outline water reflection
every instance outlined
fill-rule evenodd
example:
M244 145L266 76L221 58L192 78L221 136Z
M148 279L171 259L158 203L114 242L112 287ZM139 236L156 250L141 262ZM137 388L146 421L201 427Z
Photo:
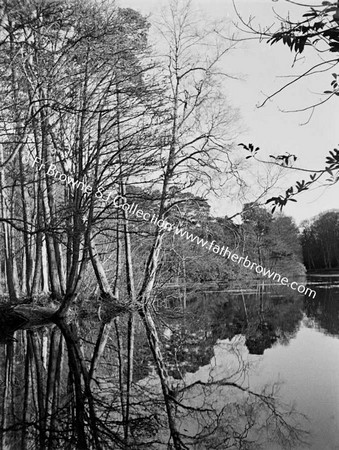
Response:
M317 327L323 331L324 333L332 336L339 337L339 286L331 284L317 286L317 295L315 299L311 301L309 298L305 298L304 305L304 311L308 318L313 319Z
M172 297L170 305L160 301L156 311L140 311L101 322L94 316L79 316L70 323L56 320L52 324L15 331L11 338L1 344L0 449L89 449L136 448L155 449L254 448L269 443L269 448L297 448L297 442L307 438L303 431L305 424L303 417L279 395L279 381L275 377L255 387L251 385L250 378L262 354L269 348L288 344L297 335L304 313L323 330L333 336L338 336L338 303L334 301L338 291L331 289L317 289L317 298L313 300L272 287L257 287L256 293L191 293L184 306ZM131 353L129 326L131 319L134 324L133 352Z

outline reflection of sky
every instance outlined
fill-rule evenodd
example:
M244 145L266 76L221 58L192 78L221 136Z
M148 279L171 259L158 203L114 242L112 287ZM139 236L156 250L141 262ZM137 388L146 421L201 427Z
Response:
M252 377L252 383L254 387L258 386L265 380L272 380L280 378L283 383L280 393L286 402L295 400L297 409L307 415L311 421L312 429L314 436L312 449L319 450L320 448L326 450L338 449L339 405L339 382L338 378L339 368L339 340L325 335L316 330L301 326L296 338L290 341L288 346L276 346L265 351L264 357L260 366Z
M215 356L210 365L202 367L194 374L187 374L186 381L190 383L200 379L206 381L211 378L215 380L222 379L227 375L235 372L239 361L238 356L240 353L244 364L250 363L250 369L246 381L252 390L259 392L265 384L271 385L275 382L281 382L279 397L286 405L294 402L298 412L306 414L309 420L312 433L311 445L305 448L316 450L332 450L339 449L337 432L339 425L339 382L338 378L339 368L339 340L325 335L315 329L309 329L301 323L301 327L295 338L290 341L288 345L276 345L272 348L265 351L263 356L250 355L242 340L237 336L232 341L226 340L220 341L215 347ZM264 450L273 450L271 446Z
M261 147L263 158L269 155L288 152L297 154L300 165L314 170L322 167L328 151L338 145L337 124L338 115L337 110L338 100L334 99L329 103L316 109L308 125L300 125L308 120L310 112L285 114L279 110L299 109L324 99L322 92L330 87L332 69L329 73L317 75L314 79L308 78L285 91L262 108L257 110L256 105L264 100L266 95L271 94L292 78L280 78L293 73L295 75L307 70L312 62L319 62L309 48L304 52L307 57L306 61L302 57L294 71L290 69L294 57L286 46L280 45L271 46L253 41L248 41L240 44L238 48L230 53L225 60L225 71L241 78L241 80L228 80L225 86L232 104L240 109L242 117L242 128L248 130L241 133L239 142L252 142ZM301 194L297 203L291 203L285 209L285 213L294 216L298 222L324 210L338 207L336 199L339 192L339 185L328 189L318 189ZM300 8L282 1L274 2L267 0L234 0L243 17L255 16L257 23L267 25L273 22L272 6L279 13L285 16L288 9L297 17L301 17ZM214 19L226 18L235 19L231 0L193 0L192 4L201 8L205 16ZM170 1L148 0L118 0L119 6L136 8L145 14L156 13L160 5L167 5ZM218 215L231 214L239 210L239 204L231 204L223 199L211 199L213 204L213 212ZM283 191L295 181L303 178L302 174L294 174L279 182ZM321 3L311 0L306 3L317 4Z
M250 354L245 344L245 337L240 335L235 336L231 339L220 339L214 346L214 356L209 363L199 368L193 373L185 373L185 384L190 385L200 380L204 382L226 380L249 386L254 392L260 392L264 387L279 384L278 397L281 402L287 405L294 404L297 411L306 415L310 421L306 424L301 420L305 429L309 428L312 433L309 439L311 446L295 448L293 450L339 450L339 443L337 433L339 426L339 336L337 331L339 322L338 309L338 289L320 289L316 299L304 298L304 305L294 303L291 312L285 311L286 299L276 304L274 295L264 308L276 308L282 323L289 324L293 321L293 312L304 309L304 317L297 327L297 331L292 338L282 344L277 341L271 349L266 349L263 355ZM190 405L201 406L208 404L219 410L236 402L241 406L244 402L244 396L242 392L231 387L220 386L209 391L207 397L203 396L201 388L196 387L186 393L185 401ZM159 382L154 372L153 377L149 377L139 383L148 386L151 379L154 391L159 389ZM184 425L186 429L194 430L194 420L188 417ZM274 447L270 444L264 450L281 450L281 447ZM219 322L223 323L228 317L219 315ZM208 301L216 303L216 298L211 296ZM252 304L249 295L247 303ZM173 380L175 384L181 381Z

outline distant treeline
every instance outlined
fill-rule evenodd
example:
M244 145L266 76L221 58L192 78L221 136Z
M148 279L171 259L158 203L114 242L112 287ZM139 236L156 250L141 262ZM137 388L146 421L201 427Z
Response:
M331 269L339 267L339 211L329 211L323 213L312 219L303 223L302 240L303 255L306 268L310 270L315 269Z
M209 213L210 208L207 201L192 195L190 201L187 197L182 217L187 218L183 223L181 218L182 227L202 238L213 241L220 246L224 245L238 254L247 257L252 261L267 268L275 270L283 274L304 274L305 270L302 260L302 251L299 231L292 218L282 215L273 215L265 209L252 204L246 204L243 209L241 223L236 224L227 217L212 217ZM165 242L165 255L162 265L162 271L163 279L177 280L181 279L190 282L223 281L238 279L241 271L241 280L252 279L256 274L242 268L238 265L182 238L174 238L169 232ZM175 217L170 219L175 222Z

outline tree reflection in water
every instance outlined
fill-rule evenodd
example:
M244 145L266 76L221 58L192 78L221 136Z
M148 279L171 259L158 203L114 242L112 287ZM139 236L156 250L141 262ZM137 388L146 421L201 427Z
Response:
M193 310L170 316L147 310L135 312L135 331L133 376L128 394L127 316L123 315L106 323L78 319L68 323L60 321L38 328L17 331L0 346L1 358L1 449L110 449L115 448L176 449L259 448L260 444L271 442L279 448L295 448L296 442L306 437L301 425L302 417L290 407L279 400L277 383L267 386L260 392L252 391L246 383L249 367L241 357L239 338L228 341L227 348L218 339L225 339L232 326L217 330L223 305L219 304L219 321L214 320L218 307L198 320ZM215 356L222 344L228 365L218 366Z

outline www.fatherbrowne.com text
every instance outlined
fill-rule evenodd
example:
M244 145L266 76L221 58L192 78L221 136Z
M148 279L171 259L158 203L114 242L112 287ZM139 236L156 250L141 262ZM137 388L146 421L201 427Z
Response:
M113 205L117 208L125 210L128 214L149 222L169 232L173 232L175 236L179 236L182 238L195 243L221 257L226 257L234 263L241 265L246 268L253 270L258 274L282 285L290 287L293 290L311 297L315 298L316 292L309 288L294 281L291 283L287 277L281 277L281 275L249 260L247 256L243 257L232 251L225 245L221 247L214 241L209 241L199 237L169 222L165 219L159 219L156 215L145 212L135 203L129 204L124 197L120 195L116 195L112 200ZM93 191L92 187L81 181L75 179L71 176L59 172L54 164L50 164L47 168L46 174L54 178L58 181L64 182L74 189L81 189L84 194L94 194L97 198L107 202L112 195L112 190L105 199L100 189ZM40 164L39 171L45 164L41 164L40 158L35 158L33 164Z
M128 211L129 215L133 215L146 221L149 221L157 226L174 233L174 235L179 236L202 247L220 256L225 257L235 263L244 265L243 267L253 270L257 273L273 281L276 281L282 285L290 287L292 289L309 296L315 298L317 292L305 286L294 281L291 283L287 277L281 277L281 275L249 260L247 256L243 257L232 251L226 246L224 244L221 248L213 239L211 242L180 228L164 219L157 219L156 215L145 212L141 209L135 203L129 204L123 196L118 195L112 200L115 207Z

